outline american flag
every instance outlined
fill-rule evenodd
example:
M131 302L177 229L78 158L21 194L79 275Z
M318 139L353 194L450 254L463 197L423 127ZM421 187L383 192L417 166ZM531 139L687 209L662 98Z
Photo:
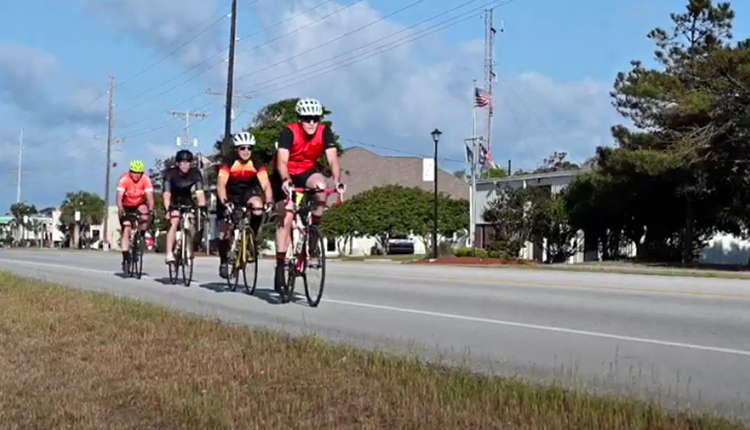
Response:
M485 107L490 105L492 97L490 93L482 89L475 87L475 107Z

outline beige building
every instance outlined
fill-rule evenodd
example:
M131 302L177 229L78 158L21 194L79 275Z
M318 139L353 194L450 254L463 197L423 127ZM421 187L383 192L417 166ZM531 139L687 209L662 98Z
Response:
M342 181L346 186L345 199L379 186L392 185L401 185L407 187L417 187L430 191L434 190L434 182L423 181L423 158L417 157L383 156L357 146L345 149L340 158L340 168L342 172ZM370 255L377 244L377 240L369 237L353 238L351 243L344 244L334 238L328 238L327 253L332 256L340 254L340 247L345 247L345 255ZM438 191L454 198L469 199L470 186L467 182L444 170L438 168ZM412 242L415 255L425 253L425 245L420 238L412 235L402 240ZM458 239L466 241L466 236Z

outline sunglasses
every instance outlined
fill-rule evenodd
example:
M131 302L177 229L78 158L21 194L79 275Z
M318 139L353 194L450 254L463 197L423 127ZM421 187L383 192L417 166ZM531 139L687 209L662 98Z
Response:
M240 151L249 151L251 150L250 146L240 146L236 148Z
M321 118L320 116L300 116L299 119L302 122L306 123L310 122L314 122L316 123L320 122Z

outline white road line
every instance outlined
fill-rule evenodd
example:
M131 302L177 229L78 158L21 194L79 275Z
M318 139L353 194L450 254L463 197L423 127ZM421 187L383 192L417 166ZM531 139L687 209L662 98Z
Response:
M339 300L326 297L325 302L334 304L387 311L441 318L511 327L522 328L543 331L570 334L614 340L618 340L664 346L744 356L750 357L750 351L693 344L627 336L598 332L515 322L445 313L364 303ZM112 275L117 272L48 263L34 262L0 258L0 262L7 262L17 264L23 264L35 266L43 266L62 269L84 271L88 272ZM197 281L195 285L203 285ZM144 275L143 278L151 278Z
M692 344L668 341L627 336L605 333L548 326L514 322L444 313L396 307L330 299L325 299L326 303L332 303L350 306L421 315L442 318L474 322L529 329L552 332L581 335L584 336L626 341L682 348L746 356L750 356L750 351Z

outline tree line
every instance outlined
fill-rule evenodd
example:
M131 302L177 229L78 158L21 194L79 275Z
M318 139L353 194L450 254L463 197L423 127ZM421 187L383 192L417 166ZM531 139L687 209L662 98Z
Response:
M615 147L599 147L587 163L591 171L577 177L563 193L553 196L538 190L506 190L483 215L496 233L492 247L516 249L518 240L542 234L557 241L560 256L573 252L569 241L578 230L584 230L588 242L600 250L603 259L619 259L624 243L632 243L638 260L689 263L695 260L710 238L720 232L744 238L750 237L750 65L750 39L732 43L732 23L736 15L728 3L713 4L710 0L689 0L683 13L671 14L672 29L656 28L647 34L654 43L657 67L648 68L640 61L632 61L630 70L617 74L611 94L613 107L634 126L616 125L611 128Z

